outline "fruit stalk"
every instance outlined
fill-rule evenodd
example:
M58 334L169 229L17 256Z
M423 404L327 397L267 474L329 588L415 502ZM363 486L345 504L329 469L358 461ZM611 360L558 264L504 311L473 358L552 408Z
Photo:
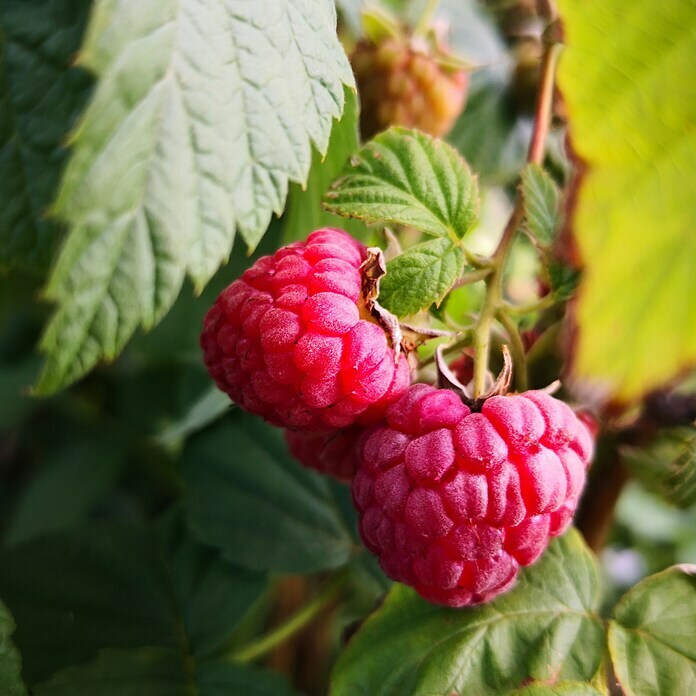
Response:
M493 271L486 279L487 289L486 296L474 334L474 374L473 395L475 399L485 392L490 346L490 336L493 322L503 303L502 284L505 264L512 242L524 215L524 201L518 190L513 211L492 258ZM541 164L544 154L545 143L550 126L556 65L560 47L555 41L550 40L545 47L541 68L541 74L533 130L527 159L529 163ZM525 369L515 361L515 374Z

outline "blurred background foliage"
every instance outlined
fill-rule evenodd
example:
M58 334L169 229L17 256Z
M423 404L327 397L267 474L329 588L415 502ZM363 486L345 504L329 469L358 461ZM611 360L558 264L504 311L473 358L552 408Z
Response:
M238 237L230 259L198 297L187 284L164 320L149 333L138 333L113 364L101 364L79 383L47 399L30 395L42 362L36 347L50 310L41 295L44 278L16 268L0 274L0 595L13 609L30 684L47 679L58 666L25 636L30 629L42 630L41 613L21 591L28 578L53 574L57 584L79 583L63 561L84 545L87 566L93 558L98 578L125 545L124 557L134 556L129 569L157 595L164 575L158 563L174 569L174 591L193 598L186 629L195 637L197 621L210 621L210 607L196 605L181 554L193 554L204 565L209 589L228 572L237 584L240 607L219 601L228 624L212 637L218 644L193 646L202 655L223 645L229 654L251 643L264 627L284 620L324 587L324 570L346 564L352 588L348 601L323 616L313 632L272 653L266 664L285 673L306 693L323 693L329 664L354 622L370 610L389 584L370 557L359 548L348 490L308 472L280 475L291 462L278 439L264 455L241 443L234 430L248 427L210 383L197 345L203 316L219 292L256 258L337 219L320 210L321 195L358 143L354 104L349 98L345 118L334 126L328 157L317 156L306 191L293 184L284 216L274 219L252 258ZM481 220L470 240L472 252L490 253L507 218L531 130L531 109L540 52L539 21L528 0L442 0L438 15L450 21L452 48L481 67L473 76L467 107L448 139L479 174L483 201ZM675 563L696 563L696 510L674 508L636 479L623 489L608 544L601 557L607 608L637 580ZM269 472L297 492L311 516L286 532L305 556L281 552L285 537L281 535L269 546L233 537L232 528L246 512L244 492L262 483L237 480L226 470L217 479L204 480L186 453L208 447L223 453L231 466L269 460ZM537 296L537 258L527 238L519 236L510 266L510 288L516 302L531 301ZM560 186L567 182L569 163L564 143L565 120L559 103L546 166ZM452 322L466 327L481 299L481 283L456 290L443 308ZM63 139L89 90L88 80L75 70L76 96L51 123ZM359 34L359 0L340 0L340 35L348 47ZM37 183L37 206L50 202L65 152L59 152L54 171ZM77 3L67 29L76 48L83 28L85 3ZM319 518L328 530L324 548L310 550L310 527ZM130 537L122 530L96 534L113 523L147 526L148 532ZM384 0L392 9L416 17L423 3ZM369 241L382 240L379 231L351 222L351 231ZM131 596L121 588L109 597L147 603L148 594L138 587ZM169 617L162 608L162 631L150 641L165 648ZM139 630L137 622L123 628L123 648L131 645L127 636ZM37 89L52 76L31 70ZM86 625L84 634L99 648L101 639ZM79 656L79 646L65 645L65 658ZM189 524L200 541L187 539ZM66 21L66 14L45 21ZM245 568L227 567L239 561Z

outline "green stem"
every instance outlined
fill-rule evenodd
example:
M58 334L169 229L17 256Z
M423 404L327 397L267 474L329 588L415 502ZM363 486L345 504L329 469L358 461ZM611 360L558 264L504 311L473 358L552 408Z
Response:
M443 354L448 355L461 349L471 345L471 334L467 332L463 337L443 349ZM436 356L434 351L433 354L429 357L420 362L420 367L423 368L435 362Z
M514 377L514 383L516 391L521 392L526 391L528 382L526 359L524 346L516 323L504 310L500 310L496 316L506 331L509 342L509 348L514 367L513 371Z
M487 289L486 296L474 334L473 344L474 350L474 373L473 396L475 400L486 391L486 376L488 368L491 329L497 312L502 303L503 276L505 264L510 247L523 216L523 208L519 196L517 202L492 259L495 264L494 271L486 278Z
M413 34L415 36L424 36L426 35L432 20L432 18L439 4L439 0L428 0L425 5L423 10L414 29Z
M504 309L508 315L518 317L524 316L542 311L551 307L557 303L551 292L536 302L526 305L514 305L506 303L505 302Z
M461 277L459 279L454 285L452 289L475 283L486 279L491 274L492 270L491 268L482 268L467 273Z
M347 573L340 573L331 580L316 597L286 621L258 639L232 653L229 659L238 662L250 662L266 654L295 634L302 630L339 597L344 590L348 577Z
M496 315L503 305L502 281L508 254L515 235L524 217L524 203L521 195L518 191L513 211L492 259L494 270L486 279L487 293L477 325L474 331L474 375L473 398L479 398L485 391L489 357L491 329ZM555 70L560 47L555 43L548 43L545 48L541 66L540 84L535 114L534 127L527 158L527 162L540 164L543 158L546 139L550 127Z

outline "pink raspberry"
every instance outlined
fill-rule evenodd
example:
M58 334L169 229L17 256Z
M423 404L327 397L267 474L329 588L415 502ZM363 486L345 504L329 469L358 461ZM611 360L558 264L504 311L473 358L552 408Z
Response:
M360 533L367 547L377 555L386 574L412 587L428 601L457 607L484 602L510 588L520 567L533 563L543 552L551 537L561 534L569 524L576 507L593 450L593 440L587 428L566 404L538 390L516 395L491 397L485 401L480 412L472 413L454 392L416 383L386 411L386 424L374 427L364 439L358 451L358 469L353 481L353 498L360 515Z
M312 233L305 242L294 243L280 249L272 256L263 257L221 293L205 318L201 341L205 362L217 385L245 410L260 415L272 424L318 432L349 426L355 422L368 423L376 421L383 413L386 406L407 388L410 380L406 358L401 354L397 360L384 330L370 314L363 299L361 265L366 257L366 248L342 230L322 229Z
M360 425L341 430L334 430L324 433L311 433L285 430L285 438L291 453L300 463L307 467L345 482L351 481L355 472L356 460L356 449L364 430Z

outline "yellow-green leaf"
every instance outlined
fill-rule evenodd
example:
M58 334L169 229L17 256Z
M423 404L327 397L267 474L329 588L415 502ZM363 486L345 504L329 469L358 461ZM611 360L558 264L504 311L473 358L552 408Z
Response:
M693 49L696 28L696 3L610 0L559 0L566 46L559 68L558 82L567 104L572 146L582 165L570 220L584 268L576 314L578 328L574 370L576 378L601 390L606 395L628 403L667 381L696 360L696 233L696 211L692 199L692 175L696 152L696 130L693 126L696 109L696 54Z

